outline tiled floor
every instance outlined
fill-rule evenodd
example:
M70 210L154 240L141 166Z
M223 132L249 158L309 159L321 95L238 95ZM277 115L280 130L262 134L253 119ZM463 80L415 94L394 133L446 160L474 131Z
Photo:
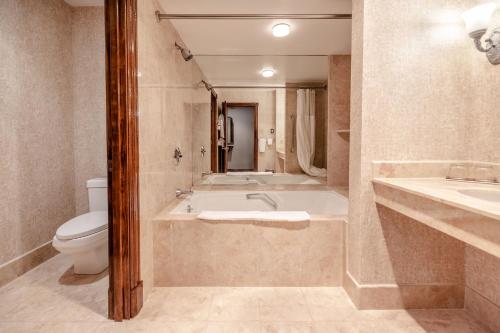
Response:
M120 323L111 322L106 319L107 301L106 297L108 281L106 273L94 279L73 276L68 258L59 255L6 286L0 289L0 332L79 332L171 332L175 333L192 332L322 332L411 333L415 332L452 333L488 333L461 310L366 311L355 310L342 288L155 288L139 316L131 321Z

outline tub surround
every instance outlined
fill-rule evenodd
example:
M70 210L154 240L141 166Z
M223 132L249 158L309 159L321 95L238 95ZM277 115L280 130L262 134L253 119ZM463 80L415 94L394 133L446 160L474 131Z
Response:
M313 218L307 222L214 221L209 222L199 220L194 216L186 215L182 218L157 219L154 224L154 270L155 286L342 286L344 252L343 249L345 220L328 218Z
M205 78L195 59L186 62L175 47L175 42L183 44L182 39L169 20L156 21L155 11L166 12L157 0L138 1L138 69L141 74L138 80L139 126L140 189L141 253L141 277L144 282L144 294L145 300L153 285L153 219L167 204L175 199L176 188L187 189L192 186L194 177L193 170L198 170L200 177L204 162L196 158L200 152L200 147L193 149L194 144L198 145L205 141L206 136L200 134L201 127L193 123L193 113L197 114L203 110L210 110L210 93L199 82ZM172 157L176 146L182 150L183 157L178 164Z

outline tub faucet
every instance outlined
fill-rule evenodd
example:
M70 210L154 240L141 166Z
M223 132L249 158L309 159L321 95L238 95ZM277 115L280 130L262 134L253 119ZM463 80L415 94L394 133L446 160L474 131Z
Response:
M260 199L265 201L269 204L276 210L278 209L278 205L268 194L264 193L248 193L250 194L246 194L246 196L247 200L254 199Z
M186 190L176 189L175 193L176 197L179 197L184 194L193 194L193 191L191 190Z

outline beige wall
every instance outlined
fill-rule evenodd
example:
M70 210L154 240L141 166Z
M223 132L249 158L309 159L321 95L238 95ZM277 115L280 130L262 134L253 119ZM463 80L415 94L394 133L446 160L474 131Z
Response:
M275 169L276 149L276 145L275 134L271 134L270 130L275 128L276 124L275 120L276 100L275 90L265 89L217 89L218 97L218 103L220 104L225 101L229 103L259 103L258 118L258 138L264 138L273 137L273 145L271 146L266 145L266 152L258 154L258 171L265 171L265 169Z
M500 83L499 68L489 65L483 54L476 51L460 20L460 13L474 5L476 1L429 0L416 2L397 2L386 0L359 0L353 2L353 27L350 171L350 206L348 240L348 272L360 285L392 284L420 286L425 284L460 283L460 273L453 282L452 274L456 274L462 264L457 256L463 257L463 249L459 250L450 239L444 247L439 234L426 237L426 232L410 219L388 214L374 205L371 183L371 161L376 160L413 160L472 159L499 162L498 148L500 125L497 112L499 97L495 91ZM414 254L422 257L408 260L406 251L391 251L391 247L406 249L405 241L411 240ZM453 258L454 265L445 266L446 270L428 264L444 258ZM394 221L404 221L400 230L394 228ZM485 273L485 283L489 283Z
M329 56L328 107L328 167L327 172L328 184L334 186L348 186L349 182L349 143L350 133L339 133L338 130L350 130L350 94L351 72L351 56L343 55L336 55L334 56Z
M85 172L92 167L92 175L103 175L105 171L104 156L99 156L105 149L104 75L103 71L104 27L102 8L72 9L63 0L37 1L9 1L1 1L0 10L2 17L0 28L2 35L1 52L0 107L2 115L0 119L0 150L3 154L0 164L0 182L3 187L0 203L0 285L23 273L55 253L50 242L59 226L86 208L86 191L80 187L81 178L91 175ZM90 161L91 156L97 156L98 162ZM88 123L90 118L98 123Z
M106 176L106 130L105 81L105 52L104 7L77 7L72 9L72 40L73 62L72 70L73 96L72 102L74 130L74 153L76 214L81 214L88 211L88 198L86 186L86 179Z
M33 1L2 1L0 7L2 14L0 25L2 36L1 86L0 149L3 155L0 161L0 182L3 188L0 203L0 265L50 241L57 227L73 216L75 210L73 156L73 115L71 111L71 9L61 1L56 0L43 2Z
M174 198L176 188L188 189L192 186L193 174L193 129L192 125L193 107L204 101L210 103L210 93L198 83L204 78L195 60L185 62L174 45L175 41L183 42L170 22L166 20L158 23L154 14L156 10L164 11L155 0L148 0L138 2L138 56L140 77L139 82L139 122L141 237L141 274L144 281L146 297L153 284L153 251L152 218ZM180 147L184 156L178 165L173 157L175 147Z

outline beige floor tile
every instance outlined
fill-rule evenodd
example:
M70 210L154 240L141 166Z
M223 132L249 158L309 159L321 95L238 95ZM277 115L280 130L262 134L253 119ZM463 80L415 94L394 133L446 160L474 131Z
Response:
M314 332L313 328L313 324L310 322L264 322L261 326L261 332L264 333L310 333Z
M313 327L313 332L316 333L360 333L360 326L358 322L314 322Z
M304 304L300 304L290 303L286 305L260 305L260 317L261 321L268 322L309 322L313 320L310 313L308 307Z
M207 327L205 333L259 333L261 332L260 328L260 324L257 320L253 322L209 322Z
M220 292L215 293L212 300L212 305L209 318L210 321L255 321L259 320L259 298L258 296L260 289L256 288L221 288Z

